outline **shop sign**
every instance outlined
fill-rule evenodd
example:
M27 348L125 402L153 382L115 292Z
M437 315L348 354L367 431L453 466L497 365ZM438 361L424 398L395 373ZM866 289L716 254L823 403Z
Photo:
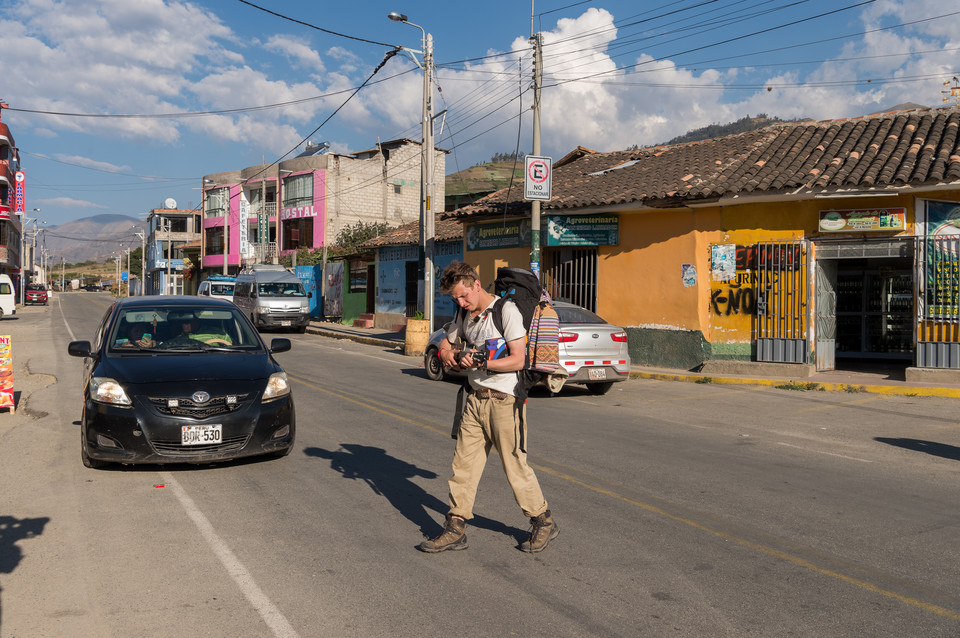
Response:
M12 356L12 340L10 336L0 336L0 408L10 408L12 413L15 405L14 400L14 386Z
M0 219L10 219L10 214L11 210L8 206L0 204Z
M281 209L281 220L297 219L302 218L315 217L316 213L313 205L305 206Z
M523 219L480 224L473 224L466 227L466 247L467 251L511 248L531 245L531 220Z
M903 231L906 227L906 212L904 207L897 208L882 208L820 211L820 218L819 229L823 232L854 232L887 231Z
M25 211L25 175L23 171L17 171L15 174L15 185L14 212L18 214L23 214Z
M619 215L590 215L549 216L547 230L547 246L584 246L619 245Z

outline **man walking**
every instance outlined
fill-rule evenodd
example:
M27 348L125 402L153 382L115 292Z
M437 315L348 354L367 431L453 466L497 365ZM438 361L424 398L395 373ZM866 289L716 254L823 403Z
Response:
M445 366L466 370L469 385L452 465L453 475L449 482L449 509L443 533L418 545L422 551L432 553L467 548L466 523L472 516L477 487L491 448L496 448L517 503L532 523L531 536L519 546L525 552L541 552L559 533L535 475L527 463L525 444L525 406L515 400L518 372L525 364L526 334L521 314L514 303L508 300L502 306L502 335L491 315L498 298L483 289L475 270L466 263L454 262L444 270L440 283L440 290L451 297L464 312L459 312L441 346L439 357ZM495 358L482 358L483 350L502 353ZM465 344L461 351L453 346L459 339Z

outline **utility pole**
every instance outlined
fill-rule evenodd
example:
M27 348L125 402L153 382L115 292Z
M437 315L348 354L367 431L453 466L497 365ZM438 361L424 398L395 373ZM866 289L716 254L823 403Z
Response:
M433 332L434 287L433 257L435 222L431 207L434 155L432 91L433 53L433 42L432 35L428 33L420 26L409 21L406 15L394 11L387 16L390 20L407 24L421 30L422 38L422 51L415 52L424 55L422 67L424 74L422 120L420 229L420 250L423 262L424 304L424 319L428 321L429 331ZM416 64L420 66L412 51L404 48L411 56Z
M541 110L541 90L543 65L542 54L542 34L538 33L532 35L534 47L534 87L533 142L532 156L540 156L541 150L540 120ZM531 203L531 246L530 269L539 279L541 275L540 270L540 255L541 202L534 199ZM531 19L531 28L533 23Z
M135 235L141 239L141 267L140 290L140 296L145 295L145 236L143 232L135 232Z
M423 164L424 204L423 208L424 242L424 317L428 324L428 334L432 334L434 327L433 321L434 313L434 269L433 265L434 249L435 217L431 210L434 174L434 148L432 86L433 46L432 34L428 33L425 36L424 62L423 149L426 158Z
M164 294L172 295L171 276L172 244L171 236L172 232L172 221L168 219L163 219L165 231L166 229L167 245L166 274L165 290Z

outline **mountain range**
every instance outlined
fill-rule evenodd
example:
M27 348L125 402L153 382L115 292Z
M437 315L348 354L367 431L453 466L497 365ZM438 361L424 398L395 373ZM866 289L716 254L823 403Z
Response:
M41 226L37 234L37 244L47 249L51 265L60 263L62 259L65 263L74 264L90 261L101 262L116 254L129 248L135 249L141 247L141 239L134 233L139 232L145 235L146 221L130 216L103 214L76 220L48 228ZM28 226L27 233L28 242L32 237L32 228Z

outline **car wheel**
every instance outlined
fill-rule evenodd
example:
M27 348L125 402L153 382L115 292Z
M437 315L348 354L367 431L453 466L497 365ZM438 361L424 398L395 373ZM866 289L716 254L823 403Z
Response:
M298 327L296 331L300 334L305 334L307 326L306 325Z
M593 395L603 395L607 393L611 388L613 386L613 382L605 382L603 383L597 383L587 384L587 388L589 392Z
M87 453L85 440L81 429L81 460L84 466L85 467L93 469L100 469L106 466L107 462L89 457Z
M446 375L442 363L439 358L437 348L429 348L424 356L424 365L428 378L437 381L442 381Z

